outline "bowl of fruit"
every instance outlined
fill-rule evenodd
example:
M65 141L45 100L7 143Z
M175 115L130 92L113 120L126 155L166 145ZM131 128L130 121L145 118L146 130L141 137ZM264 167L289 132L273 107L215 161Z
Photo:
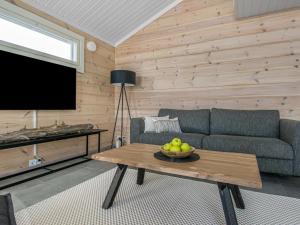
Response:
M161 153L166 156L172 158L186 158L190 156L195 150L195 148L191 146L187 143L183 143L181 139L177 138L175 138L169 143L164 144L161 148Z

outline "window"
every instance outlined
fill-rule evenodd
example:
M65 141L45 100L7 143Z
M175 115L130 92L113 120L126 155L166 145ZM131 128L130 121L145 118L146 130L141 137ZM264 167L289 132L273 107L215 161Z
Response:
M3 41L21 46L42 52L69 60L73 60L72 51L72 44L62 40L59 40L49 36L22 26L0 18L0 25L1 29L0 40Z
M84 41L83 37L48 21L11 4L4 1L0 3L0 50L3 50L51 62L72 67L77 68L79 72L84 72L84 66L83 51Z

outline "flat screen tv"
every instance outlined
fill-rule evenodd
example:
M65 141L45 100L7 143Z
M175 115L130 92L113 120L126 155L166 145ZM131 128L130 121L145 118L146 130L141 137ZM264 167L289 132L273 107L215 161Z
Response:
M5 110L72 110L76 109L76 69L23 56L0 50L0 109Z

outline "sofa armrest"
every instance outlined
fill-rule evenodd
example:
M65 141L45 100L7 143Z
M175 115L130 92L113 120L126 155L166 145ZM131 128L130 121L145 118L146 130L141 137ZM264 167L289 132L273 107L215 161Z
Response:
M281 119L280 122L280 139L292 145L294 152L294 175L300 176L300 121L285 119Z
M133 118L131 119L130 128L130 143L137 143L139 142L139 138L140 134L144 133L145 126L144 122L144 118Z
M15 218L13 205L10 193L5 195L0 195L0 212L1 210L0 217L0 224L3 225L16 225L16 221Z

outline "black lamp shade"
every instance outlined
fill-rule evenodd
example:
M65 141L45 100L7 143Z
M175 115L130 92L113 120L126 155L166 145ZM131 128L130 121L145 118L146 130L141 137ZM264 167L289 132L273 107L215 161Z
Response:
M134 86L136 83L136 73L132 71L126 70L115 70L111 71L111 84L117 86L121 86L123 83L126 86Z

